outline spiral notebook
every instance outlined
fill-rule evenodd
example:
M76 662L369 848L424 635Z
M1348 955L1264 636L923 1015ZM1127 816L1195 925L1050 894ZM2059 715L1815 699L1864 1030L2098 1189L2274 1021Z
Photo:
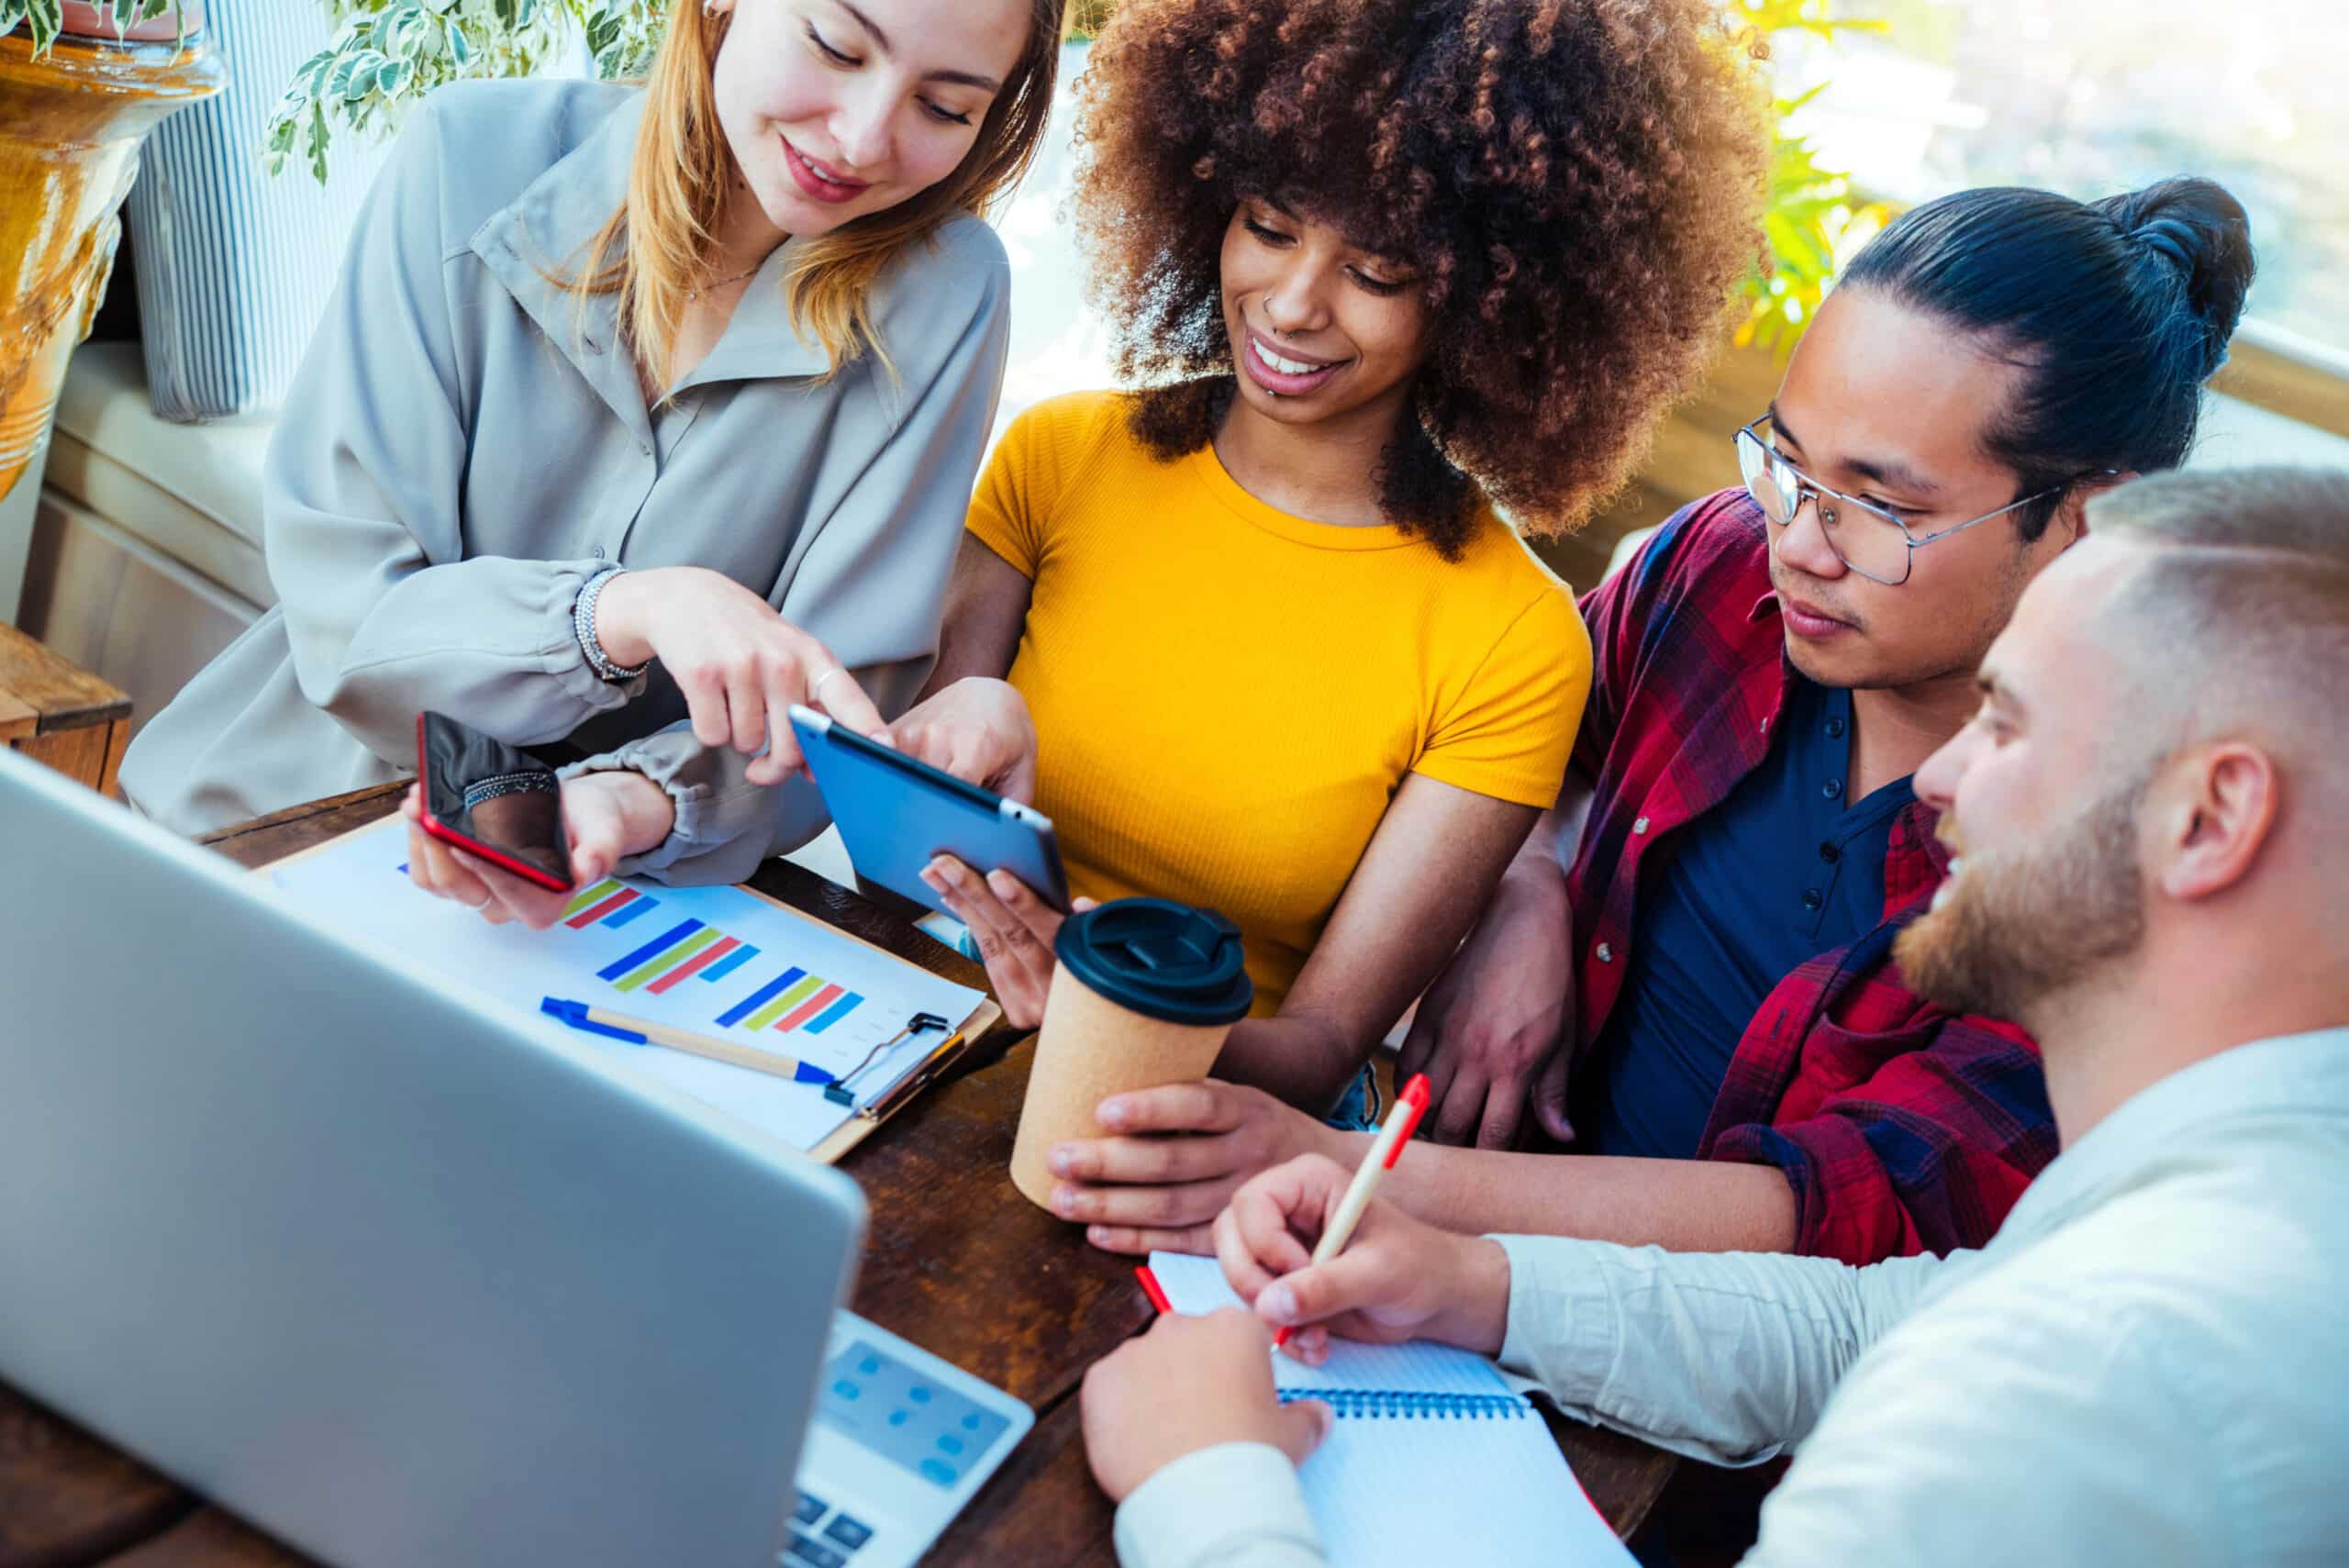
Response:
M1300 1482L1326 1555L1334 1568L1424 1568L1436 1563L1621 1565L1634 1561L1586 1496L1538 1412L1483 1356L1426 1341L1384 1346L1334 1340L1328 1362L1315 1369L1284 1354L1275 1356L1275 1383L1285 1402L1313 1397L1330 1404L1338 1417L1323 1444L1300 1466ZM1240 1304L1214 1259L1160 1252L1149 1261L1174 1311L1197 1315Z

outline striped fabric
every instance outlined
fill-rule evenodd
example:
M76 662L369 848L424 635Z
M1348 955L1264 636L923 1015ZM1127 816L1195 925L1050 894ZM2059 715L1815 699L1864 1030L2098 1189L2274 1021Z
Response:
M128 205L149 388L158 416L185 421L273 412L279 405L329 295L356 213L388 150L388 142L339 134L328 183L322 188L297 158L274 180L264 170L260 150L264 124L296 66L328 42L331 28L317 0L212 0L206 7L206 30L230 70L227 90L163 121L149 139Z

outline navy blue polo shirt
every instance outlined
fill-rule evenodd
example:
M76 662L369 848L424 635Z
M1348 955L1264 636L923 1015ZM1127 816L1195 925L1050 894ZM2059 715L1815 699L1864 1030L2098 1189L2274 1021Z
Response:
M1765 996L1802 962L1855 941L1882 923L1885 861L1892 822L1913 797L1909 779L1886 784L1860 802L1848 800L1852 718L1851 692L1820 686L1789 669L1785 708L1770 752L1720 806L1682 828L1668 846L1669 861L1641 890L1625 984L1598 1043L1591 1068L1579 1075L1572 1110L1580 1149L1607 1154L1684 1159L1695 1156L1734 1050Z

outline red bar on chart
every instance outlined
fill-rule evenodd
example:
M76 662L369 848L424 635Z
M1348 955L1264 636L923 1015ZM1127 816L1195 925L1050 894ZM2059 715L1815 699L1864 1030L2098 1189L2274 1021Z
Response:
M827 984L806 1002L780 1019L774 1027L779 1032L788 1032L796 1029L827 1007L842 994L844 988L836 984Z
M636 890L623 886L607 897L593 904L566 921L567 925L573 929L584 929L632 901L638 896Z
M740 944L738 940L728 936L652 982L647 988L649 993L656 995L664 993L676 984L691 976Z

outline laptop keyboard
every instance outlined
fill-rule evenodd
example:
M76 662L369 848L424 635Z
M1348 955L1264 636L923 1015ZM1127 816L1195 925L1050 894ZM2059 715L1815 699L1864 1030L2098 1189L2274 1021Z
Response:
M803 1491L798 1493L790 1541L779 1562L785 1568L846 1568L852 1554L871 1539L874 1529L843 1511L831 1509L826 1502Z

